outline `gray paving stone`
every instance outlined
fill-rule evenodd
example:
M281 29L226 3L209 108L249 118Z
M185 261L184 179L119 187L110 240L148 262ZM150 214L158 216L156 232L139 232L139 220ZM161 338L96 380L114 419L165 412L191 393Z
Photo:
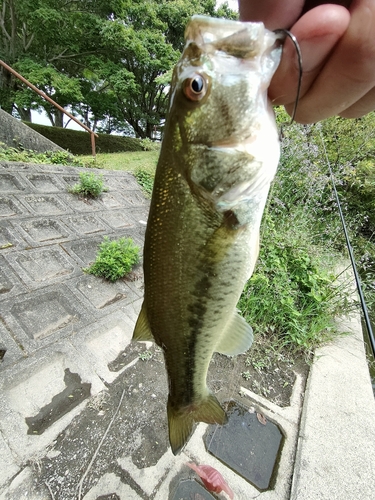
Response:
M1 494L0 495L0 500L50 500L51 498L47 485L43 485L37 484L36 478L35 478L31 467L26 467L13 479L8 489Z
M71 334L89 323L89 313L77 296L63 284L56 284L17 296L16 299L3 300L2 307L2 317L8 329L23 348L30 352L56 340Z
M135 226L135 222L131 216L129 211L124 212L124 208L120 210L114 210L106 212L100 212L100 218L113 229L116 230L120 229L122 230L133 227Z
M120 369L116 370L111 369L111 364L123 354L131 341L135 323L133 318L129 318L125 309L124 313L114 312L91 325L81 331L79 336L72 338L72 343L77 349L91 364L99 376L108 383L112 383L128 366L124 366Z
M96 486L90 489L90 490L83 498L83 500L113 500L143 500L129 485L123 483L119 477L112 473L107 473L102 476L99 480Z
M39 286L42 284L53 283L64 278L69 278L82 272L73 259L68 256L58 244L51 246L17 252L8 255L7 259L18 274L28 286Z
M67 208L55 195L28 194L23 197L19 197L19 198L25 206L29 208L30 212L36 215L57 215L62 214L67 212Z
M57 176L50 174L39 173L37 174L26 174L27 179L36 191L43 192L44 194L49 193L61 192L65 188L59 180Z
M60 246L81 266L87 267L94 261L99 249L99 245L103 240L103 235L87 238L83 238L77 239L73 241L64 243Z
M3 356L0 362L0 371L6 367L11 365L15 363L27 355L19 346L15 341L8 330L5 327L1 320L0 322L0 350L4 351Z
M2 300L3 300L16 295L25 291L25 286L21 283L19 279L6 260L5 257L0 255L0 304Z
M91 384L90 394L94 395L103 390L104 386L85 359L78 353L70 343L55 343L54 349L42 349L34 356L24 359L15 366L4 369L0 378L0 389L2 396L0 400L0 429L7 438L8 444L11 450L16 450L22 462L35 456L57 437L60 433L83 408L85 401L74 407L68 413L60 412L60 418L55 418L41 434L30 434L27 420L36 416L44 409L54 403L59 404L59 394L63 397L67 388L67 370L72 374L78 376L82 383Z
M14 249L18 249L26 247L26 242L22 239L15 229L12 223L8 221L0 221L0 252L3 254L9 253L10 251L14 251Z
M122 194L131 207L138 207L147 206L147 202L144 197L141 193L139 189L137 190L123 190Z
M36 218L23 221L15 225L16 229L24 239L28 242L31 247L60 242L68 239L72 237L72 234L60 219L49 217L44 217Z
M0 435L0 463L1 479L2 483L5 483L18 473L20 469L16 461L16 460L11 451L1 432ZM1 484L0 487L0 499L2 498L1 491Z
M77 215L69 216L64 219L64 222L79 235L87 235L101 233L103 234L111 231L109 227L101 221L98 217L93 214L88 215Z
M21 181L18 175L14 173L10 173L0 173L0 193L8 194L12 193L16 193L23 192L26 188L25 184Z
M96 277L88 274L73 279L69 281L69 287L73 287L81 293L85 301L89 307L93 307L97 310L104 310L113 309L112 305L117 309L137 300L139 296L134 289L129 287L125 281L119 280L113 283L101 278Z
M87 198L69 193L63 191L59 196L72 212L76 213L77 212L95 212L103 209L103 205L99 202L101 201L91 198Z
M123 207L127 207L129 206L125 199L120 193L115 191L110 191L112 192L107 192L102 194L99 200L102 205L108 209L114 209Z
M31 215L30 211L24 206L13 196L0 196L0 219L18 216Z

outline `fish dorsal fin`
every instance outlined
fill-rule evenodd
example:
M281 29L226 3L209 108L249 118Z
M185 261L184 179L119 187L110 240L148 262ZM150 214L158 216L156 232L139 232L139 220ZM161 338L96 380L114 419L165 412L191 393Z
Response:
M237 313L235 313L229 322L222 336L218 345L215 350L220 353L230 356L232 356L243 353L251 347L253 340L253 331L244 318Z
M156 342L152 334L149 322L147 316L147 311L146 306L144 301L142 307L135 326L132 341L147 341Z

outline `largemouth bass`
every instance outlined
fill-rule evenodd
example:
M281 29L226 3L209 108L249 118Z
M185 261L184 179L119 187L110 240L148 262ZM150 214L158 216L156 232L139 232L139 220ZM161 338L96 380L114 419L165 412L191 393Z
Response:
M227 415L206 386L206 376L211 357L215 351L232 356L246 351L253 342L252 329L237 312L236 305L245 283L252 274L258 254L259 228L271 181L275 174L279 158L279 140L272 109L267 100L267 88L280 59L281 49L277 35L265 29L262 23L247 23L194 16L188 24L185 34L186 44L180 60L175 67L171 87L170 104L160 156L157 167L144 247L144 301L133 335L133 340L153 340L163 349L169 381L168 414L170 444L174 455L179 452L189 437L196 422L225 424Z

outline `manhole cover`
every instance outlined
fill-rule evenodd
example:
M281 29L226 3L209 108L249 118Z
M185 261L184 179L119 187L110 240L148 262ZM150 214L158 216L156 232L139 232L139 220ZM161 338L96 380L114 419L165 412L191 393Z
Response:
M230 468L260 490L266 490L271 488L274 481L271 481L282 444L283 436L277 425L266 419L259 413L251 413L248 409L234 401L230 401L227 409L228 423L223 426L210 426L205 437L205 443L208 451Z

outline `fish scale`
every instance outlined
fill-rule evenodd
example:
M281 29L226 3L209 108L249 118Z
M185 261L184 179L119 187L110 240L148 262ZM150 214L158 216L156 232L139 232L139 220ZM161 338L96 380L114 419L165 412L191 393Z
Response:
M133 336L133 340L153 340L163 349L169 384L169 391L167 408L170 442L173 453L178 453L187 441L196 422L224 424L227 417L216 397L211 394L206 383L208 366L215 351L233 356L250 348L253 338L252 329L237 312L236 305L245 283L252 273L258 254L259 228L270 184L276 171L279 155L278 136L271 107L267 101L266 89L280 59L280 49L276 35L266 30L261 23L245 23L194 16L187 27L185 49L174 71L171 88L170 104L160 156L157 166L144 247L144 300Z

